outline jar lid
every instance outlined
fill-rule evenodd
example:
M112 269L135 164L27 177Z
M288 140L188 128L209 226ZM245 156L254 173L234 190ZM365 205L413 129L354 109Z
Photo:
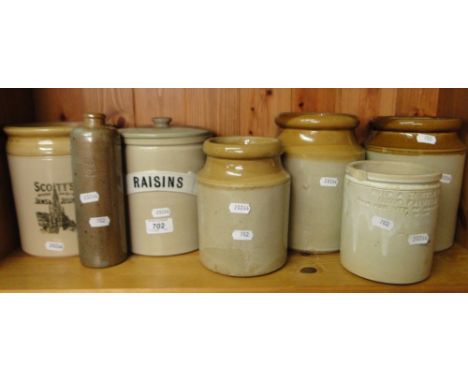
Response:
M52 137L69 136L73 128L79 126L79 123L75 122L42 122L40 123L33 123L17 124L6 126L4 130L8 136L13 137Z
M335 130L352 129L358 126L359 122L358 118L355 116L350 114L332 113L307 113L290 112L279 114L275 120L278 125L283 128L308 129L314 130L325 129Z
M388 183L415 184L423 184L439 182L441 177L441 173L421 165L407 162L385 161L364 160L351 163L346 167L346 173L356 179L362 181L370 181Z
M120 134L124 137L125 143L129 145L176 145L196 143L201 143L207 138L213 135L211 131L204 129L186 126L170 126L171 118L165 117L156 117L152 119L153 121L153 126L119 129Z
M388 116L378 117L372 120L371 124L375 130L410 132L443 132L456 131L460 129L462 123L461 119L455 118L431 117L409 117Z
M230 137L216 137L206 140L203 147L204 152L209 156L227 159L251 159L270 158L282 154L282 146L279 140L274 138L255 136L232 136Z

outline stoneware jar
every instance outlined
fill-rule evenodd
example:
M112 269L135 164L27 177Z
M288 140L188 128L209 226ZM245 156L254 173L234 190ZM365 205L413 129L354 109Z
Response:
M419 282L430 276L434 247L434 235L437 218L441 174L421 165L404 162L400 163L385 161L358 161L347 166L345 182L341 239L341 263L348 270L364 278L385 283L404 284Z
M205 165L198 175L198 198L200 257L202 264L212 271L233 276L254 276L269 273L283 266L287 258L287 242L290 180L289 176L282 166L280 156L282 150L280 141L273 138L251 137L221 137L208 139L204 145L204 151L208 156Z
M126 224L125 217L121 138L115 128L105 124L105 115L100 113L86 113L82 125L73 129L71 136L73 179L76 196L78 237L79 241L79 251L81 263L86 266L96 268L103 268L119 264L127 258Z
M462 184L466 148L457 135L461 123L460 119L420 117L379 117L372 122L373 131L367 145L367 158L373 160L385 160L411 162L422 164L442 174L441 183L441 195L439 216L435 239L435 251L440 251L448 248L453 245L456 226L457 214Z
M355 139L353 130L358 124L358 120L355 116L344 114L320 113L282 113L276 119L276 123L284 129L279 138L283 144L285 152L284 159L284 166L291 176L292 185L291 190L291 207L289 245L292 249L309 252L330 252L339 250L340 246L341 212L342 205L343 183L346 165L351 162L364 159L364 149L359 146Z
M208 130L178 126L170 127L171 118L153 118L154 127L129 128L119 131L125 139L127 192L130 224L132 253L155 256L175 255L195 251L198 247L197 210L196 199L196 174L202 167L205 161L202 145L205 139L212 135Z
M7 147L8 160L12 183L19 227L22 249L27 253L33 255L55 257L69 256L78 254L75 212L70 151L70 132L75 125L67 123L45 123L41 124L16 125L4 128L8 136Z

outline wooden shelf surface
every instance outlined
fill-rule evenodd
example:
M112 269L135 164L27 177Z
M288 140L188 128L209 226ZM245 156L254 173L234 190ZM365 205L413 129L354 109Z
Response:
M125 263L106 269L92 269L81 266L78 257L62 258L41 258L27 255L19 250L0 260L0 292L7 292L196 292L468 292L468 250L456 245L450 249L436 255L432 274L429 279L421 283L403 286L380 284L363 279L348 272L340 264L338 254L312 255L306 256L296 253L291 253L288 262L281 270L265 276L246 278L238 278L220 275L207 270L200 264L197 252L185 255L166 257L150 257L133 255Z

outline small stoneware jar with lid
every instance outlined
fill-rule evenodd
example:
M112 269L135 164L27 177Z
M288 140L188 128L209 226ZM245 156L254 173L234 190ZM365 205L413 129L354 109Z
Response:
M461 120L454 118L413 117L378 117L371 122L373 130L367 144L367 158L373 160L384 160L412 162L427 166L435 171L442 172L440 209L435 239L435 251L440 251L448 248L453 245L456 226L457 213L462 184L466 148L458 136L457 132L461 125Z
M415 283L426 279L430 274L434 249L434 236L437 219L441 174L421 165L403 162L399 163L388 161L357 161L347 167L345 180L341 240L341 263L349 271L367 279L385 283L402 284Z
M9 126L4 129L8 136L7 147L8 160L19 226L22 249L29 254L39 256L57 257L77 255L78 251L75 211L70 150L70 133L77 124L65 123L40 123Z
M139 255L161 256L182 254L196 250L198 246L196 191L196 174L202 167L205 161L202 144L212 133L205 129L183 126L170 126L171 119L163 117L153 118L153 126L130 128L120 130L125 142L127 181L127 188L132 252Z
M311 252L331 252L339 250L340 244L341 213L344 175L347 164L354 161L364 159L364 149L356 142L353 131L359 122L355 116L346 114L322 113L282 113L276 119L276 123L284 129L279 138L283 144L285 152L284 159L284 166L291 176L291 208L289 246L296 250Z
M198 198L200 257L202 264L212 271L233 276L255 276L272 272L283 266L287 258L287 244L290 180L289 176L282 166L280 159L282 149L280 141L274 138L247 136L249 137L220 137L208 139L204 145L204 150L208 157L205 165L198 175Z

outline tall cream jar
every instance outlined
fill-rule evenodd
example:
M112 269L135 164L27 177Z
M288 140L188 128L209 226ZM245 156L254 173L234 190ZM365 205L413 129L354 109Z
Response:
M461 124L460 119L421 117L380 117L372 121L373 131L367 145L367 158L373 160L387 160L403 162L411 162L420 164L442 173L441 184L441 195L439 216L435 239L435 251L440 251L453 246L457 217L457 213L461 191L466 149L457 134Z
M59 257L77 255L78 250L70 151L70 133L75 124L65 123L45 123L41 124L17 125L4 128L8 136L7 147L8 160L18 220L22 248L26 253L38 256Z
M362 277L383 283L402 284L416 283L429 277L432 263L440 190L440 173L419 165L405 162L400 163L385 161L358 161L349 165L346 170L341 237L341 263L348 270Z
M289 246L296 250L311 252L331 252L339 250L340 246L341 212L342 206L343 184L346 165L351 162L364 159L365 151L356 141L352 130L360 123L355 116L343 114L323 113L282 113L276 119L277 124L284 129L279 138L282 142L285 150L284 161L284 166L291 176L292 185L291 190L291 204Z
M205 161L202 144L212 133L207 130L180 126L170 127L170 118L154 118L154 127L129 128L120 130L125 142L127 189L132 253L153 256L161 256L181 254L193 251L198 248L197 210L196 199L196 174L202 167Z
M208 157L205 165L198 175L198 197L200 256L202 264L212 271L233 276L256 276L272 272L283 266L287 258L287 247L290 177L282 167L280 156L282 149L279 140L272 138L248 136L250 137L221 137L208 139L204 145L204 150Z

